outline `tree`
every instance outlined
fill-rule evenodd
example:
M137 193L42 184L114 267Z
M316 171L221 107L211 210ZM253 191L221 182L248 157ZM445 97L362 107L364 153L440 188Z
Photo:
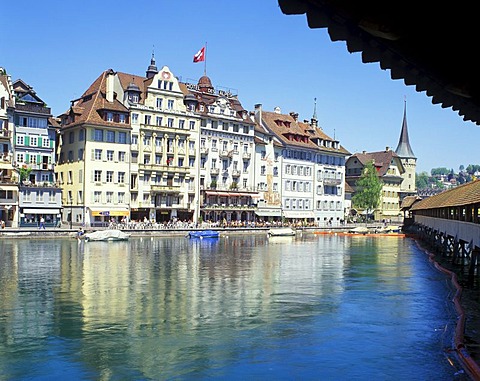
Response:
M378 206L380 202L382 186L382 183L378 176L373 162L369 162L364 167L360 178L356 183L356 191L352 198L352 203L355 208L361 209L366 211L367 215L373 213Z
M428 173L424 171L419 174L417 172L416 176L415 181L416 179L416 189L424 189L428 188L429 182L429 177Z
M448 175L452 170L445 167L441 167L437 168L432 168L431 171L431 175L433 176Z
M32 168L29 168L25 166L21 166L23 167L20 167L18 171L19 171L20 182L21 182L25 181L29 179L29 176L32 171Z

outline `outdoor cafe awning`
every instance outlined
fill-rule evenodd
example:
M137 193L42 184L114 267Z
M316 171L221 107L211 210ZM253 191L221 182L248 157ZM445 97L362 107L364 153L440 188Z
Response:
M129 210L126 208L120 208L122 209L116 208L96 208L92 209L91 207L91 215L94 216L129 216Z
M255 213L257 216L264 217L281 217L282 214L280 209L265 209L261 210L256 210Z
M285 218L295 218L302 219L306 218L308 219L315 218L314 212L310 211L302 211L299 210L295 211L284 211L283 214Z
M43 214L48 215L59 214L61 210L57 209L47 208L43 209L39 208L24 208L23 210L23 214Z
M256 198L259 196L258 195L250 193L239 192L231 191L207 191L205 192L207 196L212 196L231 197L249 197Z

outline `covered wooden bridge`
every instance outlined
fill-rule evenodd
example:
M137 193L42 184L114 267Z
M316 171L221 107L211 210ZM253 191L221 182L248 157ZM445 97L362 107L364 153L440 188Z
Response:
M469 274L474 275L478 270L480 246L480 180L475 180L414 203L410 209L410 213L413 222L412 229L435 247L436 251L451 259L452 264L469 265Z

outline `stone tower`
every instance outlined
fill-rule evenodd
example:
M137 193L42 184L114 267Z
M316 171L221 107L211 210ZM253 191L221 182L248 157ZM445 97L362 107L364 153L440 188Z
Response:
M416 194L416 187L415 183L416 177L416 158L410 145L408 133L406 114L406 102L405 100L404 108L404 112L402 126L398 145L395 151L402 163L405 169L403 176L402 174L403 180L401 186L400 193L400 197L402 200L404 196Z

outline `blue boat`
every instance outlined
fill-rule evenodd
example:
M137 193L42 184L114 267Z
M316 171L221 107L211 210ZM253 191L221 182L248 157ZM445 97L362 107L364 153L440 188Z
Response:
M192 231L188 233L189 238L219 238L219 232L212 230L200 230L198 231Z

